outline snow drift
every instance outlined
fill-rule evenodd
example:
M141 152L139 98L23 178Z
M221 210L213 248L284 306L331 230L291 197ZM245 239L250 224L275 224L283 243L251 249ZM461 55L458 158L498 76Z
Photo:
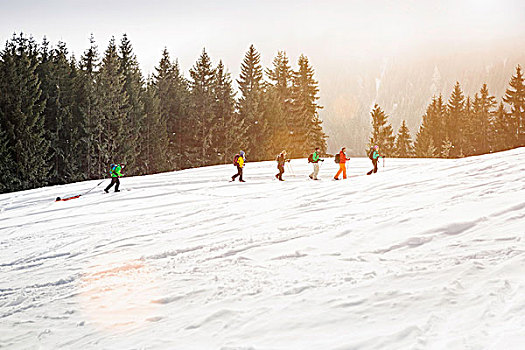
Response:
M351 159L348 181L331 181L337 166L328 158L320 171L321 182L307 179L312 167L303 160L292 160L294 175L285 172L286 183L274 180L275 162L248 163L245 170L246 183L228 183L236 168L227 165L123 179L120 193L103 194L103 185L82 198L54 203L54 197L78 194L97 184L97 180L0 195L0 347L16 349L133 349L466 349L520 349L525 343L525 148L495 154L456 160L389 159L376 175L363 176L371 167L369 159Z

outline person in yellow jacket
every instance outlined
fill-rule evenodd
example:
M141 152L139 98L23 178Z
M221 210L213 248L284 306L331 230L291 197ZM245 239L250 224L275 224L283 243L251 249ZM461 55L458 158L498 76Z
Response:
M235 181L235 180L238 176L240 182L245 182L243 179L243 170L244 164L246 160L245 157L245 153L244 151L240 151L240 153L235 155L233 162L233 163L237 168L237 174L233 175L231 181Z

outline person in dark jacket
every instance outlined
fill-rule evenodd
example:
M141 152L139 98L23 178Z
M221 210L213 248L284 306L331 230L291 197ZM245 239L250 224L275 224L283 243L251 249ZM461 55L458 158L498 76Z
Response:
M284 181L282 177L283 173L285 172L284 168L285 162L289 162L290 160L285 158L287 153L284 149L277 158L276 160L277 162L277 167L279 171L279 173L274 176L280 181Z
M376 145L369 151L369 157L372 161L373 167L373 169L368 172L367 175L371 175L373 173L377 173L378 169L378 165L377 167L379 157L385 158L384 156L380 155L379 151L379 147L380 146Z

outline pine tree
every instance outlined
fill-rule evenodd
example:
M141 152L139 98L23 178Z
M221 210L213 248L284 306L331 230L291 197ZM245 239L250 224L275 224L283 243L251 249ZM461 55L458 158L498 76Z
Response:
M155 87L151 78L145 90L141 95L141 99L144 106L145 115L143 121L139 140L142 146L140 149L139 165L143 172L149 174L166 171L168 162L166 161L168 145L168 141L166 123L166 119L161 117L160 106L160 101Z
M51 184L55 184L60 183L59 168L60 170L60 161L63 157L59 143L59 132L63 125L62 119L62 115L59 110L58 93L58 85L53 73L54 64L53 59L53 51L48 40L44 37L43 41L39 48L39 61L36 70L40 83L41 94L40 101L44 106L43 116L44 118L45 138L50 141L50 145L49 149L50 155L50 163L53 164L48 175Z
M142 100L142 96L144 92L144 81L135 55L133 52L132 46L126 34L124 34L119 47L119 72L124 78L123 90L127 96L127 104L126 109L129 114L125 117L123 133L120 137L120 141L125 152L131 155L127 157L126 171L128 175L137 174L141 172L140 165L135 163L136 159L140 164L140 161L136 156L141 153L141 147L142 143L139 142L144 116L144 104Z
M245 132L246 136L241 146L246 152L250 160L256 161L264 159L268 157L267 146L268 126L263 114L262 77L263 77L262 68L260 62L260 55L252 44L246 53L242 63L240 76L237 81L241 95L238 102L239 118L245 126Z
M398 157L405 158L411 157L414 155L414 151L413 147L410 133L405 120L403 120L402 124L399 129L395 143L395 150L394 154Z
M53 57L54 65L54 74L57 80L59 109L61 111L63 126L60 131L59 136L62 158L59 167L59 175L62 183L85 180L84 165L84 159L79 154L79 150L83 148L84 122L83 118L78 118L74 111L76 99L75 88L75 82L78 75L78 71L74 58L68 59L68 51L65 43L60 41Z
M77 62L73 54L68 61L70 66L67 92L64 96L70 108L71 112L67 121L68 126L65 131L65 140L66 144L64 148L65 159L69 162L65 170L66 178L67 182L81 181L87 179L88 175L86 169L85 154L86 146L86 124L85 115L79 113L77 89L77 83L81 73Z
M495 97L490 95L487 84L483 84L479 93L476 93L473 105L472 115L473 122L470 128L472 137L471 141L473 145L474 150L473 154L479 155L489 153L491 149L489 142L491 138L491 132L492 130L490 126L492 113L493 114L496 101Z
M451 152L451 157L457 157L463 155L463 148L464 144L463 131L465 127L465 98L461 89L459 82L456 82L454 89L449 99L447 106L447 113L445 126L446 130L446 135L452 143L454 148Z
M241 146L241 143L245 136L244 131L244 124L238 120L238 116L235 112L235 93L232 86L232 82L230 74L226 70L221 60L215 69L214 84L214 114L218 120L212 136L212 142L218 157L216 162L228 163L234 152L238 152ZM215 159L211 161L215 164Z
M434 142L430 134L427 129L421 126L416 137L415 146L415 153L416 157L421 158L433 158L437 156L438 152L437 148L434 146Z
M293 132L292 141L292 154L302 157L307 156L315 147L319 147L322 153L326 151L326 136L323 131L322 126L322 122L319 117L318 110L322 108L317 102L319 90L318 83L314 77L314 68L310 65L307 56L301 55L298 60L298 70L293 72L291 97L292 99L292 108L291 112L292 120L290 126Z
M73 118L76 124L80 126L79 133L79 137L82 142L79 146L77 153L84 163L84 177L90 179L100 178L103 164L100 163L102 147L100 143L102 139L103 125L103 121L100 110L100 98L98 94L96 83L98 77L99 61L98 49L93 35L89 37L90 46L80 58L78 73L75 77L74 82L74 91L75 99L73 109Z
M11 172L15 174L17 185L13 190L28 189L46 185L49 171L48 158L49 142L45 138L44 120L43 111L45 107L45 101L41 100L41 93L40 82L37 74L38 58L37 46L32 39L27 39L21 34L8 41L0 56L0 124L0 128L5 131L7 142L6 148L10 153L12 161Z
M388 156L392 156L394 152L394 144L395 138L392 127L388 122L388 117L380 107L378 104L375 104L373 109L370 114L372 118L372 128L373 126L372 134L369 140L368 149L375 145L379 146L381 154Z
M467 96L465 104L464 117L465 121L463 130L462 134L464 142L462 150L465 156L469 156L475 154L476 150L476 146L477 138L476 133L477 121L476 112L474 109L474 104L471 100L470 96Z
M83 160L78 156L79 134L80 125L74 120L73 111L75 98L74 87L74 72L77 68L68 60L68 51L65 43L59 42L57 48L49 50L48 44L45 39L40 49L41 62L38 69L39 77L43 93L41 99L46 101L46 106L44 110L46 137L50 142L50 153L52 168L49 177L50 183L65 183L77 180L83 179Z
M434 97L431 102L427 107L426 112L422 118L422 122L418 131L414 145L415 155L420 158L431 158L437 156L438 150L435 146L434 139L441 139L441 133L438 134L439 125L443 125L443 118L441 118L440 110L443 105L441 97L440 95L439 98Z
M450 158L450 154L453 149L453 145L451 141L447 137L443 142L441 146L441 151L439 154L441 158Z
M516 68L516 74L512 76L511 80L509 84L510 86L506 91L503 101L510 106L510 119L509 132L508 136L511 141L511 147L518 147L525 146L525 90L524 77L519 64Z
M97 88L100 98L100 116L103 121L103 131L99 141L101 148L98 161L99 173L102 176L107 167L111 163L125 163L132 162L134 156L132 147L126 140L127 133L125 129L127 126L128 116L130 112L129 101L128 96L124 89L125 78L120 69L120 60L118 56L114 38L112 38L105 53L97 80Z
M9 141L6 134L2 129L2 125L0 122L0 193L3 193L11 191L19 187L19 183L17 183L17 179L14 173L14 165L12 159L12 151L9 145ZM2 80L0 76L0 81Z
M445 123L446 113L446 107L440 94L438 97L433 97L431 102L427 107L426 111L422 118L422 124L418 133L418 137L427 138L427 137L432 139L432 144L435 145L437 154L441 154L441 147L446 137ZM426 149L428 141L423 142L425 149ZM420 148L417 153L420 154L423 152Z
M194 166L202 166L218 160L217 159L218 151L212 143L213 139L213 134L212 130L218 121L215 112L214 86L215 70L212 66L211 60L204 48L200 57L190 71L191 111L191 118L194 125L192 136L192 143L186 144L186 148L190 154Z
M503 102L500 102L497 110L493 114L491 122L491 137L491 147L493 152L507 150L512 148L513 146L514 139L508 137L513 134L513 121L511 115L505 109Z
M292 89L291 88L293 72L291 68L287 57L285 51L279 51L273 61L273 65L272 69L267 69L266 72L269 82L265 92L264 106L265 118L268 122L269 126L269 142L268 146L270 154L277 154L283 149L287 149L291 151L292 147L290 133L291 126L293 122L291 100Z
M167 170L172 170L186 168L192 165L192 160L185 146L193 141L192 123L188 116L189 104L189 97L188 84L180 72L177 61L173 64L170 59L167 49L164 49L162 55L159 65L156 69L156 73L153 78L153 83L155 87L155 91L160 103L161 124L166 125L166 134L161 130L161 137L166 136L169 147L167 148L165 157Z

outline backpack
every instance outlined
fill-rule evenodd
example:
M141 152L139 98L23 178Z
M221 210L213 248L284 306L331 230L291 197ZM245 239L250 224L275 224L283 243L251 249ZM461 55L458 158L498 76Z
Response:
M233 165L236 166L238 165L238 158L241 156L238 154L236 154L233 159Z
M374 148L371 148L368 154L369 159L373 160Z
M334 159L335 163L339 164L340 162L340 153L338 153L336 154Z
M115 172L115 168L116 169L118 165L116 164L111 164L110 167L110 173L111 177Z
M309 155L308 159L308 163L313 163L313 153Z

